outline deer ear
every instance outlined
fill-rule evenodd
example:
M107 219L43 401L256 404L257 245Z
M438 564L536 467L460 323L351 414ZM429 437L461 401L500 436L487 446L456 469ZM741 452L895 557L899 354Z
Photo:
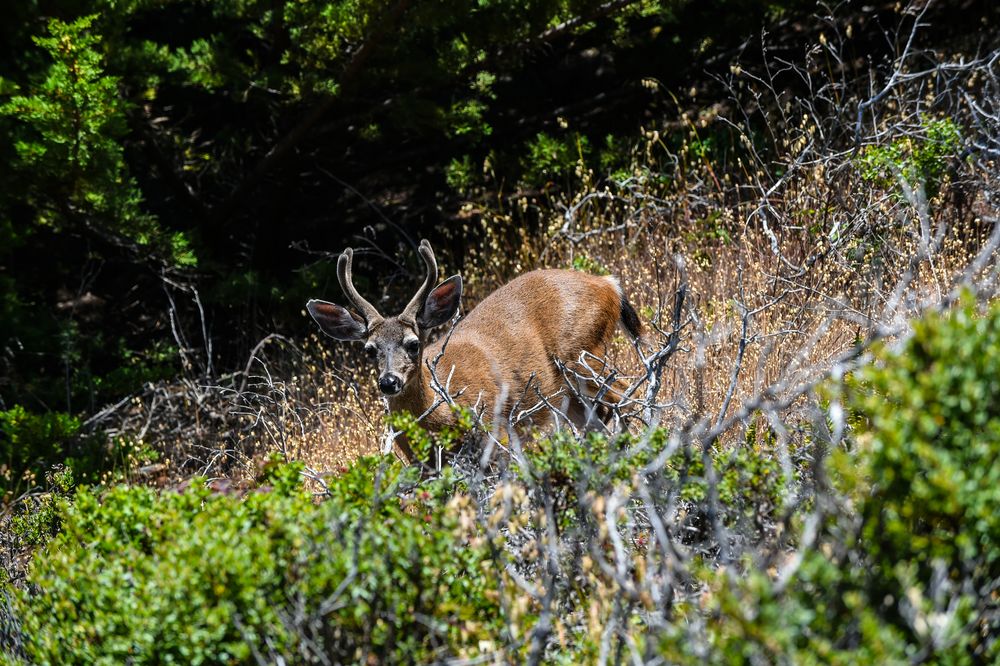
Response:
M310 300L305 307L324 333L338 340L345 341L353 341L363 339L367 331L367 327L363 321L345 308L329 302L318 300Z
M454 275L435 287L428 295L417 321L420 328L427 329L442 325L454 317L458 310L462 293L462 279L460 275Z

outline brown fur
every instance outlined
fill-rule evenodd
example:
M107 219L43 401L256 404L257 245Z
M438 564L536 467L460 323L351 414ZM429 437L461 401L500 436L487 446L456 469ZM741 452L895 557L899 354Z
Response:
M445 350L435 369L436 378L443 386L451 373L449 388L452 394L464 390L455 402L468 407L477 407L491 418L503 388L507 386L506 399L499 412L505 419L516 400L523 397L523 407L538 401L535 387L545 396L553 396L566 386L554 359L574 363L583 351L603 357L612 338L621 315L621 297L617 287L610 279L568 270L536 270L519 277L492 293L457 324L454 332L424 349L423 362L399 395L389 398L389 406L394 411L405 409L417 415L424 413L436 400L426 362L432 363L444 346ZM453 423L452 411L441 405L424 419L426 427L435 431ZM533 375L534 385L527 386Z

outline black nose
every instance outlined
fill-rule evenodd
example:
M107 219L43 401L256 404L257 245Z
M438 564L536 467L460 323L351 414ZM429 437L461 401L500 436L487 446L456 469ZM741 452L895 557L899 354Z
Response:
M402 380L397 375L391 374L385 374L379 378L378 384L380 389L384 394L393 395L399 393L402 388Z

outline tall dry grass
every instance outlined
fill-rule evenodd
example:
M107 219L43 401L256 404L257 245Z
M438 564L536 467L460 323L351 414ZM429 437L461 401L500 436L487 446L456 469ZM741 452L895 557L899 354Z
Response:
M972 203L955 205L954 188L968 188L969 181L943 183L939 195L926 204L935 226L944 229L938 252L920 260L919 213L906 198L864 182L857 174L829 179L823 169L812 169L788 187L772 208L782 218L801 221L768 230L753 219L756 200L733 201L726 191L700 191L705 181L672 182L662 191L649 191L647 183L582 188L561 202L551 202L548 232L522 238L519 247L497 246L474 257L463 273L470 287L466 309L506 280L529 268L586 266L618 276L647 329L642 349L648 351L666 342L673 299L681 283L687 286L685 318L679 350L665 369L660 397L662 423L709 416L715 422L771 386L797 386L822 374L855 346L946 298L990 235L984 191L995 184L984 178ZM262 358L249 381L244 419L255 450L279 451L318 470L333 470L358 456L382 450L385 428L372 365L353 349L312 335L295 354L280 360ZM644 368L623 332L610 351L611 362L627 379L642 380ZM830 230L842 219L862 230L832 241ZM804 212L822 210L834 201L850 202L824 215ZM486 223L500 229L511 220L500 217Z

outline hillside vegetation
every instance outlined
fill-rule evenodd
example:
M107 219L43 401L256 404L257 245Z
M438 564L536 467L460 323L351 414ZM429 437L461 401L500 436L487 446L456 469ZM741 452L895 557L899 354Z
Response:
M19 8L22 23L6 25L0 79L0 123L13 176L0 187L1 441L6 496L0 523L0 664L242 663L1000 664L1000 224L1000 71L999 10L986 2L878 6L732 2L492 3L149 3L138 0L83 16L74 3ZM620 333L606 358L566 367L568 393L582 380L629 386L603 426L584 433L565 420L541 432L501 427L545 406L549 397L525 395L511 414L483 418L459 409L457 429L429 434L412 414L385 414L371 364L358 347L320 338L302 308L308 296L342 302L333 265L343 245L358 247L357 285L389 310L407 301L420 280L414 240L430 237L445 275L463 274L465 312L506 280L536 267L559 267L617 276L645 326L641 342ZM408 467L387 440L403 431L424 463Z

